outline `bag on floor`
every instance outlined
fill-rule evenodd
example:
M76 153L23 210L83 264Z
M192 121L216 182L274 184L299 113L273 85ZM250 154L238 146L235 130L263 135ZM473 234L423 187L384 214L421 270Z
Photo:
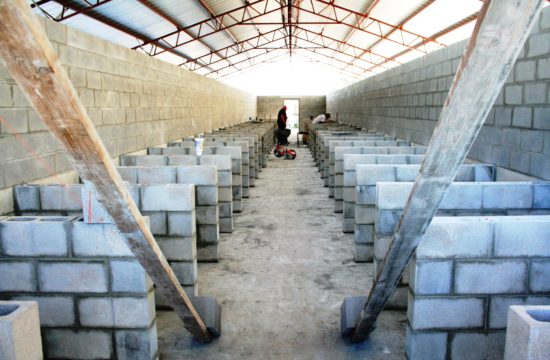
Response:
M274 150L274 156L280 158L285 156L285 148L283 146L277 145Z
M296 151L295 151L291 149L286 149L285 154L285 159L288 160L294 160L296 157Z

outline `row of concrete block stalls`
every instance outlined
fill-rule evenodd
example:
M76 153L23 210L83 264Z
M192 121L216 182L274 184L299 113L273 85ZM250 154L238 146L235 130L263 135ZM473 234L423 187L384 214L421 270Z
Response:
M156 309L170 307L166 300L156 294L154 285L125 243L120 233L91 191L83 184L61 185L22 185L15 188L16 215L0 218L0 298L0 347L0 359L32 360L41 358L62 359L157 359L159 353L157 345ZM152 233L187 294L193 298L200 294L197 262L216 262L223 258L220 248L224 235L233 231L237 214L241 212L260 172L267 166L267 156L273 145L273 123L246 123L204 134L201 147L189 139L169 143L167 147L148 148L148 155L122 155L118 169L127 186L130 195L149 222ZM14 327L18 314L34 315L35 319ZM1 332L6 326L15 330L10 338Z
M513 305L550 305L550 182L496 181L494 165L471 163L462 166L391 299L385 308L407 311L406 354L407 359L499 359L504 358L508 312ZM330 197L334 199L334 212L342 214L342 232L354 234L356 262L373 262L374 276L382 267L394 231L398 223L427 149L421 146L380 133L370 132L342 124L325 124L313 126L309 145ZM506 359L549 359L549 352L536 354L537 346L520 346L516 344L506 350ZM518 328L525 330L528 326L513 326L508 322L510 342L518 337ZM549 327L550 312L543 313L535 323ZM538 335L549 349L550 335ZM342 323L342 331L349 331L344 327L356 325ZM516 319L526 314L517 309ZM531 312L539 310L528 308Z

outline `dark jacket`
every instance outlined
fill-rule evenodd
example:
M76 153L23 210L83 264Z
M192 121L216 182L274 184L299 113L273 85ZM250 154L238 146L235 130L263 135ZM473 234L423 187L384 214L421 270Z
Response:
M278 129L282 129L281 130L286 128L287 115L285 109L281 108L278 113L277 120L277 125Z

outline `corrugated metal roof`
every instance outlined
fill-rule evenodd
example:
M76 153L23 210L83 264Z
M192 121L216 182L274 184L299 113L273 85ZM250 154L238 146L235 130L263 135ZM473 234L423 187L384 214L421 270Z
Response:
M352 81L395 66L468 36L471 32L475 15L483 3L479 0L289 0L138 0L29 0L36 13L51 17L68 25L130 48L146 52L161 59L222 80L250 66L281 57L280 53L295 54L312 62L322 62ZM289 27L287 16L291 8L291 22Z

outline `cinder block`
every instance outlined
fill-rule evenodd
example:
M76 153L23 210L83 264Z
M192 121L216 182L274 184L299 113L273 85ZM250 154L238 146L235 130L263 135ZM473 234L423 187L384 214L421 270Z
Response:
M356 296L354 297L346 297L343 302L340 308L340 325L341 335L345 337L351 336L354 332L355 328L361 317L361 313L367 301L367 296Z
M163 237L157 236L156 239L161 249L167 260L172 261L192 261L196 260L197 256L196 238L194 234L193 236L186 237Z
M196 204L199 205L204 205L204 206L208 205L217 206L218 204L218 191L217 186L196 186Z
M445 332L424 332L412 331L407 325L406 336L406 355L408 360L439 360L446 359L448 334Z
M550 292L550 282L548 281L550 278L550 260L533 260L530 267L529 284L530 288L528 289L533 292Z
M38 186L28 185L20 185L14 187L14 197L16 209L19 211L37 211L41 209L40 202L40 189Z
M206 224L214 225L218 224L219 214L218 210L218 206L196 206L196 218L197 224L203 225Z
M495 222L495 255L499 257L533 256L550 257L550 243L548 239L550 232L550 221L544 217L543 219L536 217L529 216L516 218L512 217L509 221Z
M450 345L450 358L460 360L478 360L493 359L495 360L502 359L504 354L505 334L504 332L483 333L475 333L471 332L463 333L461 332L454 335Z
M218 262L219 260L220 244L218 243L214 243L216 244L203 245L197 248L197 261L202 262Z
M65 220L71 219L66 217L56 218L37 218L33 221L24 221L34 219L27 217L13 217L1 222L2 226L0 229L0 242L2 246L4 254L11 256L66 256L68 252L66 229L67 226Z
M104 293L108 291L108 275L103 263L98 262L82 263L51 263L38 263L38 274L40 291L45 292L85 293Z
M48 350L48 357L53 358L82 360L89 359L111 359L113 355L113 347L111 331L92 330L46 329L44 332L44 345Z
M32 301L0 301L0 358L7 360L39 360L43 359L41 340L39 316L37 303Z
M154 284L143 268L136 260L110 260L111 278L111 292L134 293L146 293L151 289Z
M480 298L421 298L409 297L408 312L408 318L412 330L430 330L468 328L482 328L485 318L485 301Z
M126 244L125 237L121 234L119 229L113 224L87 224L83 222L76 221L72 223L72 239L73 251L76 256L105 256L109 257L124 256L128 256L133 257L133 254Z
M483 209L501 209L510 208L514 209L525 208L531 208L532 206L533 192L532 187L529 183L517 184L512 183L502 184L497 183L491 184L483 184Z
M40 322L40 326L45 327L58 327L73 326L75 323L75 315L73 298L69 296L38 296L31 295L27 296L17 296L14 300L29 301L37 301L39 308Z
M81 189L82 185L77 184L73 185L68 185L40 186L40 201L42 210L80 211L82 211Z
M511 306L508 315L508 325L506 335L504 360L543 359L550 353L550 306Z
M220 233L232 233L234 228L233 222L233 218L228 218L220 218L219 221L219 229Z
M515 294L524 292L526 283L528 266L526 261L518 260L498 261L494 260L488 261L464 262L457 262L455 272L455 277L454 286L456 294L490 294L505 293Z
M374 244L374 227L373 225L361 224L355 224L354 238L354 242L357 244Z
M0 264L0 282L0 291L4 292L35 291L37 286L35 281L34 268L32 263L13 261L6 261L1 263Z
M192 297L191 300L194 307L201 317L207 328L210 333L215 337L219 337L221 334L221 309L218 303L214 297L206 296Z
M167 215L168 226L168 230L167 234L171 236L178 236L189 237L193 236L196 232L196 214L195 210L188 212L168 212Z
M115 349L118 359L147 360L153 360L158 358L158 340L156 324L155 322L150 329L144 330L119 330L115 331Z
M176 169L173 167L169 167L163 166L161 167L141 167L137 169L137 179L138 183L143 184L171 184L176 183Z
M194 185L186 184L166 184L162 185L150 185L141 187L141 198L142 210L147 211L190 211L194 209L195 203L195 196Z
M193 285L197 283L198 275L197 262L170 262L170 265L180 283L180 284L189 286Z
M177 182L183 184L188 183L186 184L202 185L206 186L211 185L216 185L216 187L218 183L217 172L216 167L203 165L196 166L177 166Z
M136 298L127 297L113 298L81 298L78 303L79 317L81 324L87 327L103 327L126 328L148 328L152 323L155 316L153 291L146 296L148 297Z
M199 248L203 245L208 245L220 242L219 241L219 224L213 224L215 225L207 224L197 226L197 231L198 239L197 237Z
M410 285L411 291L417 295L426 295L449 294L451 290L453 265L453 261L413 261L411 267L412 271L410 281Z
M484 221L483 218L472 217L462 218L440 218L436 217L428 228L419 246L418 246L416 255L418 259L427 258L485 258L490 256L492 248L493 234L493 225L489 222Z

